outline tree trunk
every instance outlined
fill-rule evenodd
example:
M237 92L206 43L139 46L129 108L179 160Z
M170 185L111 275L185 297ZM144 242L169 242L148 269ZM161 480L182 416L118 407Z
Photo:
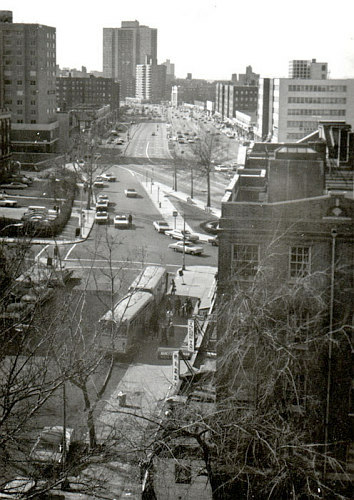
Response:
M81 387L83 394L85 405L85 409L87 413L87 425L89 433L89 445L91 449L95 448L97 445L96 433L95 428L93 414L93 410L94 410L91 405L86 384L82 387Z

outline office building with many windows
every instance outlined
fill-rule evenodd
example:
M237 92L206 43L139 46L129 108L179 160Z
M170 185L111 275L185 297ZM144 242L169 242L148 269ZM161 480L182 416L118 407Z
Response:
M120 83L121 87L121 98L130 97L134 97L136 90L136 66L139 64L145 64L147 56L153 65L157 65L157 29L142 25L136 21L123 21L120 28L103 28L103 76L107 78L112 78Z
M58 124L56 114L56 28L37 24L12 23L12 18L0 16L0 56L2 69L0 73L0 85L1 105L9 110L11 114L11 139L13 151L21 152L55 152L56 145L58 138Z
M328 63L323 63L317 62L315 58L311 60L293 60L289 62L289 78L302 79L327 79L328 73Z
M340 120L354 126L354 79L317 80L281 78L279 79L260 79L260 85L258 107L256 137L263 140L267 139L273 142L296 142L316 130L320 121L326 120L335 121Z

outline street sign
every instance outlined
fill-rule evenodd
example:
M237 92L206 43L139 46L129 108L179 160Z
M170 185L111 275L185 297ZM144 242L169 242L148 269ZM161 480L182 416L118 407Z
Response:
M194 352L195 346L195 323L193 317L192 319L188 319L188 351L190 352Z
M173 356L172 366L173 368L173 385L177 385L179 381L180 369L179 351L174 351L172 356Z
M177 217L178 216L178 212L177 211L173 211L173 215L172 213L173 217Z

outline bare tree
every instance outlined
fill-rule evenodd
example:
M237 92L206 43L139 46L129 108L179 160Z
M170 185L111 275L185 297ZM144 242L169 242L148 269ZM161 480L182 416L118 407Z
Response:
M219 353L216 377L217 397L216 404L187 401L194 380L183 386L181 394L187 398L176 403L161 422L154 440L155 450L150 458L150 467L157 472L159 456L163 464L166 459L186 467L188 463L196 464L195 474L208 476L213 499L244 498L294 498L318 498L328 494L333 498L348 498L345 494L334 490L322 471L325 463L328 471L344 472L333 442L328 453L324 443L324 416L326 401L327 355L329 343L333 342L339 358L345 355L344 344L348 353L347 325L339 323L334 336L330 334L327 321L328 313L328 289L319 295L318 280L325 280L326 276L313 275L299 279L290 285L276 283L265 268L259 270L253 281L246 288L238 281L220 301L218 308ZM343 423L339 445L349 441L348 431ZM341 380L345 379L347 368L342 368ZM203 379L198 379L198 384L203 386ZM153 484L154 472L150 475Z

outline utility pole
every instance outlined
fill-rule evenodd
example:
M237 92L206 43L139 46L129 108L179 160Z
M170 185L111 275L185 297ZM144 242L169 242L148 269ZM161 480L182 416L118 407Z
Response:
M191 197L193 200L194 193L193 178L193 166L191 166Z
M185 269L185 217L183 213L183 252L182 267L183 272Z

